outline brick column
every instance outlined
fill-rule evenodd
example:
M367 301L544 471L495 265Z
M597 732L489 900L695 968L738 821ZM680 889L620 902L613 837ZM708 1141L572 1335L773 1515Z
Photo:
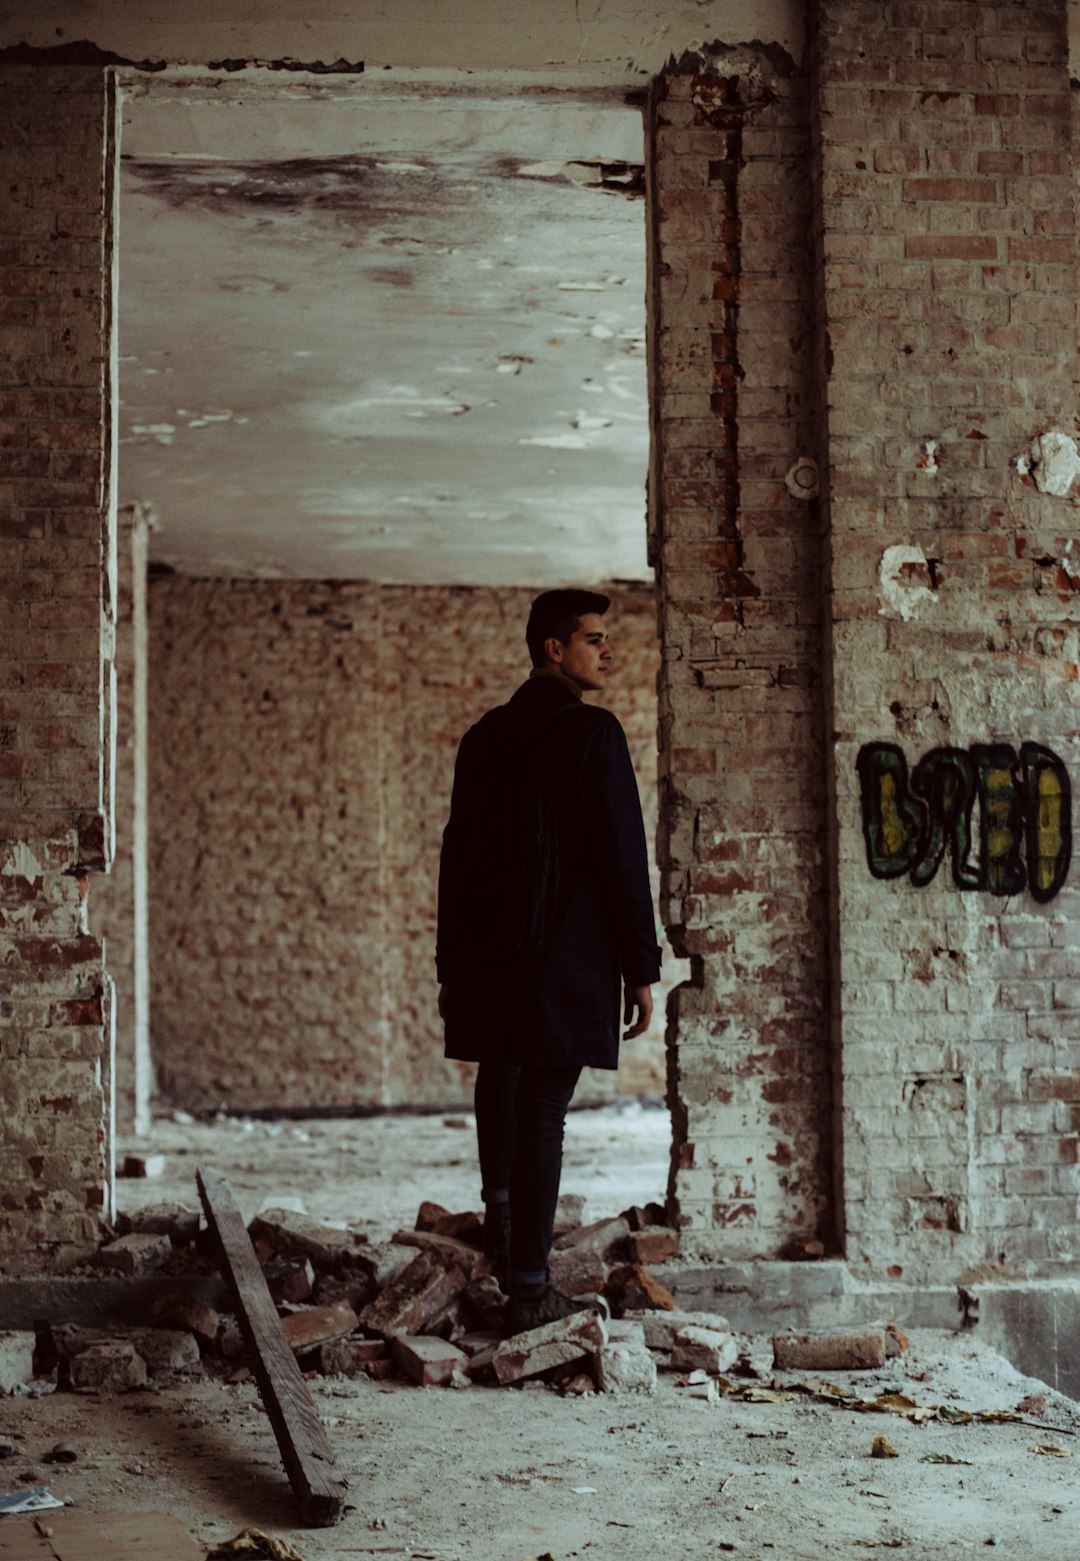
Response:
M1079 562L1075 562L1076 265L1065 3L822 0L814 7L822 431L827 443L828 620L835 834L834 864L835 1020L843 1143L842 1194L849 1260L908 1278L951 1278L967 1263L1046 1267L1076 1258L1080 989L1075 973L1080 895L1054 880L1067 861L1068 775L1078 775Z
M108 707L111 593L102 594L103 564L110 547L111 464L108 458L111 381L109 358L113 105L109 84L101 71L4 67L0 70L4 179L0 191L0 713L0 1013L0 1261L9 1273L69 1262L95 1244L99 1216L111 1200L105 1101L109 1077L109 1017L101 946L86 930L87 875L106 866L108 847Z
M670 1194L684 1231L684 1251L708 1257L775 1255L793 1239L828 1233L829 1099L823 862L824 790L820 722L818 542L810 407L812 314L806 234L810 205L805 83L790 62L750 50L697 60L697 68L664 76L654 86L649 125L650 323L653 458L650 479L650 530L661 600L660 734L663 912L676 952L692 961L692 979L674 992L669 1008L669 1097L675 1128Z

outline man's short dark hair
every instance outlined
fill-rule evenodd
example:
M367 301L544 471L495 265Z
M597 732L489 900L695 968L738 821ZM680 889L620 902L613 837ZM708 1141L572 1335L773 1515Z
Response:
M545 643L552 636L565 645L581 626L581 617L587 614L604 615L610 604L610 598L604 594L579 588L563 588L543 592L532 603L526 630L526 640L533 667L543 666L546 660Z

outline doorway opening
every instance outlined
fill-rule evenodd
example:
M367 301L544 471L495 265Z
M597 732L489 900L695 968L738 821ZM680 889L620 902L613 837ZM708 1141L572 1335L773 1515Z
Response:
M308 1127L276 1120L422 1111L448 1120L471 1099L470 1069L441 1060L433 965L435 872L457 738L485 708L506 698L525 672L523 626L530 596L554 583L613 584L620 675L610 701L628 731L652 837L656 830L655 608L644 540L649 398L645 370L645 240L641 116L619 94L439 86L241 79L128 83L122 146L120 271L121 505L154 508L144 605L146 653L147 733L144 787L153 1096L174 1131L218 1115L273 1143L312 1141ZM578 1100L606 1103L656 1163L654 1199L665 1186L671 1127L660 1105L664 1077L662 995L651 1034L628 1050L618 1079L597 1072L582 1082ZM123 945L128 904L108 883L96 897L97 930L126 955L117 982L140 979ZM117 1102L122 1133L147 1127L135 1112L135 1042L118 1032ZM120 801L118 857L137 840Z

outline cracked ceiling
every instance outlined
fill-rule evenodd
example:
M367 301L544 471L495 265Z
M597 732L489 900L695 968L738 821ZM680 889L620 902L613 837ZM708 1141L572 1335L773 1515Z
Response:
M400 583L501 585L646 578L644 489L648 446L645 358L645 256L641 116L616 93L529 90L507 97L418 88L241 85L204 80L142 84L125 101L120 235L121 501L150 503L160 520L152 542L155 563L194 575L368 579Z

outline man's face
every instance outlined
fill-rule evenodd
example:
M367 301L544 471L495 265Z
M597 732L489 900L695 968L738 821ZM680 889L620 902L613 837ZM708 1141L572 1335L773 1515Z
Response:
M601 614L584 614L579 621L580 626L571 636L567 645L552 637L544 646L550 663L561 673L572 680L584 691L598 691L604 687L611 668L613 653Z

